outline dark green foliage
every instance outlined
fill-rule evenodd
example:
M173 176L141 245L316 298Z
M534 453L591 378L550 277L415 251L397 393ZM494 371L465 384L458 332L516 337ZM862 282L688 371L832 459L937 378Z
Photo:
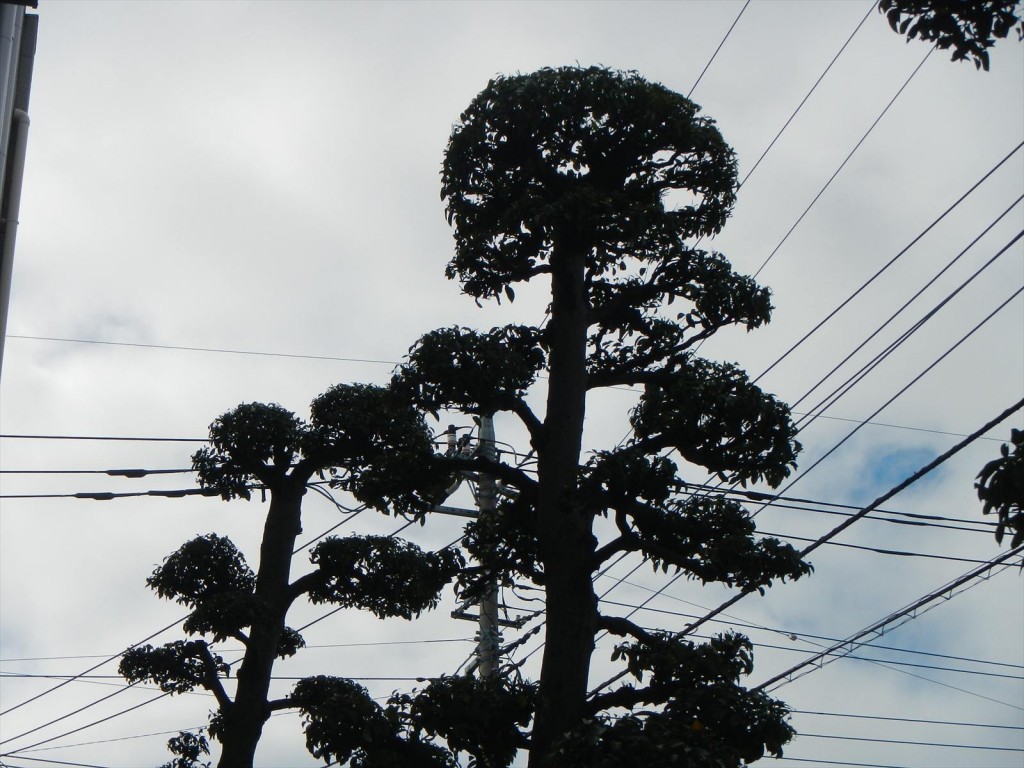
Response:
M770 292L733 270L723 255L694 248L693 239L717 234L734 204L736 158L715 127L689 100L632 72L567 67L493 79L471 103L452 133L443 167L442 194L455 235L455 255L446 270L475 299L513 297L513 284L538 277L551 281L550 321L541 329L505 328L528 344L503 360L490 334L446 330L424 336L401 373L423 407L513 411L525 423L538 458L536 480L495 465L493 472L520 495L499 505L498 515L469 524L464 545L481 565L459 576L465 595L482 595L489 571L506 587L522 579L544 587L549 625L563 628L547 638L531 738L531 767L669 765L732 768L767 751L777 754L792 735L781 704L738 687L737 678L752 669L748 644L721 641L704 646L649 633L625 620L600 615L589 577L608 559L621 552L640 551L656 568L680 570L697 579L753 590L810 572L795 549L774 539L757 539L753 522L742 506L720 498L688 499L669 450L734 482L779 484L792 470L799 447L787 407L759 389L735 366L695 358L693 346L729 324L754 329L770 319ZM643 385L645 393L631 417L632 439L579 465L587 390L616 385ZM591 641L600 627L634 639L619 654L635 668L657 667L657 685L606 694L585 703ZM547 413L535 416L524 397L542 362L548 374ZM594 519L614 519L618 536L602 545L595 536ZM656 706L615 722L600 713L609 706ZM478 457L471 469L487 471ZM445 704L456 712L458 698Z
M697 107L687 99L632 72L567 67L493 79L464 112L449 141L442 176L442 198L446 200L449 220L455 226L456 254L446 270L449 277L459 277L466 292L477 298L496 297L515 283L552 270L551 256L568 237L589 253L588 275L594 279L623 272L625 255L641 261L660 261L664 249L678 244L680 235L709 235L722 227L734 200L735 158L710 119L696 116ZM679 208L668 210L664 204L667 193L682 189L689 196Z
M303 451L318 468L330 468L332 484L350 493L361 502L380 511L406 515L420 515L429 508L432 499L440 493L440 481L429 472L429 460L433 453L431 435L423 416L390 389L371 385L336 385L312 402L310 427L303 441Z
M672 371L672 375L656 385L648 386L630 420L637 438L648 451L674 447L686 459L719 474L722 479L743 483L762 480L773 486L778 485L790 472L800 446L794 439L796 431L786 406L751 383L745 373L736 366L685 356Z
M471 757L470 764L482 768L496 768L510 765L518 750L527 745L526 739L521 729L527 726L534 713L536 684L496 678L451 677L447 676L432 681L424 690L413 695L393 696L391 703L408 711L411 722L430 737L441 736L454 753L467 752Z
M984 502L983 513L997 512L998 521L995 536L1000 545L1007 530L1013 531L1010 546L1014 548L1024 543L1024 430L1012 429L1011 434L1012 453L1008 444L1001 445L1001 458L989 461L978 475L975 485L979 499Z
M218 490L225 501L237 497L250 499L250 486L255 482L265 482L271 474L279 476L287 471L298 449L304 430L302 423L293 413L275 404L250 403L243 404L219 417L210 427L210 447L201 449L193 457L193 465L201 486Z
M348 765L352 768L457 768L453 756L441 747L420 739L418 732L404 724L400 713L393 705L385 709L372 700L364 687L347 679L320 676L301 680L296 684L291 698L302 713L308 751L316 758Z
M977 68L989 69L988 49L994 45L996 40L1006 38L1016 25L1019 38L1024 39L1024 26L1018 9L1020 0L879 0L878 10L885 15L892 29L902 35L906 35L908 41L918 37L927 42L933 42L940 50L953 49L952 61L972 60Z
M455 549L444 549L436 553L426 553L414 544L391 537L373 536L353 536L348 538L330 537L316 545L310 556L320 578L310 582L308 597L314 603L328 602L347 607L364 608L379 617L401 617L407 619L437 605L440 591L449 583L464 564L461 554Z
M173 760L162 765L161 768L210 768L210 762L200 762L202 756L210 754L209 745L201 729L197 732L182 731L176 736L168 740L168 750L177 757Z
M720 496L692 496L684 500L671 502L660 509L646 511L633 515L639 548L648 554L653 566L665 570L674 568L706 583L717 582L747 590L762 589L776 579L797 579L811 572L811 567L803 562L798 551L774 538L754 539L755 526L748 513L739 503Z
M219 675L227 675L229 668L220 656L212 654L204 640L184 641L178 640L160 647L145 645L130 649L123 654L119 666L119 674L132 683L151 681L166 693L180 694L206 687L211 680Z
M251 593L255 585L255 575L230 539L211 533L190 540L166 558L146 581L147 585L161 597L194 608L202 602L226 593Z
M604 717L568 738L562 749L568 767L593 766L597 768L620 766L679 765L688 768L731 768L757 760L767 752L778 757L795 732L785 721L788 709L762 692L745 690L737 682L753 670L752 646L745 637L732 633L717 636L700 645L660 632L643 643L631 642L617 646L612 659L624 659L630 674L644 686L626 685L600 698L605 706L631 708L639 704L660 709L643 717L631 716L614 721Z
M522 326L507 326L493 329L486 334L463 328L438 329L423 336L412 349L395 382L418 406L436 415L439 409L454 408L466 413L489 414L505 409L525 394L545 365L546 358L539 341L541 333L533 328Z
M254 403L241 405L218 418L210 427L211 447L199 450L192 459L201 486L218 490L226 500L238 497L249 500L253 486L268 486L298 473L330 473L332 483L379 511L407 515L421 515L439 491L436 480L425 467L432 453L431 436L422 415L388 388L361 384L345 384L335 386L312 401L309 425L279 405Z

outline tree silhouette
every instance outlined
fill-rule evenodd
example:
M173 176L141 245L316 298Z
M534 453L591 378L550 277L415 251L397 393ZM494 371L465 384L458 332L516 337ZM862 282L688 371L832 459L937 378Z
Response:
M691 244L722 229L734 201L736 167L733 154L714 125L690 100L628 72L569 67L494 79L470 104L453 130L443 165L442 192L457 247L446 272L475 300L515 298L515 283L542 280L550 283L549 319L545 326L511 325L483 333L459 327L432 331L415 345L392 385L429 413L445 409L480 414L508 411L520 417L536 455L536 476L499 460L474 459L474 469L495 475L508 491L497 516L469 524L465 543L482 568L461 573L460 586L469 595L485 590L482 574L497 574L505 585L528 580L545 590L546 636L531 729L521 732L532 766L647 766L671 760L687 766L734 766L780 750L792 735L782 704L738 684L752 666L750 643L731 633L702 644L600 613L592 582L595 572L619 553L640 552L655 568L747 590L761 590L776 579L797 578L811 570L788 544L756 537L750 516L736 501L689 493L671 453L730 482L778 484L792 469L798 447L787 407L754 386L736 366L700 359L693 347L727 325L756 328L770 319L769 292L732 270L724 256ZM581 446L588 391L622 385L644 388L630 419L632 434L622 445L584 457ZM625 638L614 653L634 682L587 696L595 634L603 630ZM525 395L546 370L546 410L535 414ZM614 532L600 540L599 517L614 521ZM511 755L493 753L489 764L508 765Z
M975 485L979 499L984 502L983 513L988 514L995 510L998 520L995 535L997 543L1001 544L1007 530L1012 531L1011 547L1016 547L1024 542L1024 430L1012 429L1011 436L1012 452L1007 444L1001 445L1001 457L988 462L978 475Z
M259 569L254 572L230 540L211 533L188 541L158 566L146 582L159 596L186 605L191 611L182 628L193 639L131 649L121 656L120 673L131 682L150 681L169 693L185 693L200 687L214 694L217 704L208 732L222 744L219 768L251 768L264 723L273 711L298 707L307 717L307 737L315 754L317 724L344 703L346 714L334 727L354 722L353 750L386 750L398 756L432 749L408 740L399 726L364 739L364 712L380 708L361 686L345 679L317 678L300 681L288 698L268 699L274 660L295 654L304 644L301 635L284 624L289 608L299 598L368 610L377 616L410 618L437 605L440 590L450 582L464 561L452 548L429 554L400 539L375 536L329 537L318 543L311 553L312 571L292 581L289 575L296 539L301 530L301 502L312 476L330 474L331 482L371 508L416 518L426 511L437 486L425 464L432 454L431 436L420 414L398 402L388 389L364 385L340 385L315 399L308 425L280 406L246 403L219 417L210 427L210 446L196 453L192 461L202 486L216 489L224 499L250 498L254 485L269 492L270 500L261 546ZM203 734L183 733L168 742L176 757L166 768L189 768L210 752ZM226 685L231 671L213 645L231 638L245 646L232 697Z
M515 283L546 281L551 293L546 325L511 325L484 332L456 326L421 336L387 389L341 385L314 401L309 425L277 406L242 405L211 427L211 445L193 458L201 483L227 498L248 497L255 483L272 493L258 572L254 574L228 540L211 535L190 541L152 574L150 587L192 609L185 632L219 641L233 636L246 647L233 700L222 685L228 667L204 638L127 652L121 670L131 680L150 680L173 693L204 687L216 694L219 706L209 732L223 743L220 767L249 768L262 724L274 709L296 706L303 713L307 747L314 756L357 768L452 768L462 753L478 768L508 767L519 750L528 750L530 768L682 765L691 768L737 768L770 752L778 756L793 734L784 704L740 684L754 666L750 641L731 632L701 643L600 612L592 580L614 557L637 552L656 569L752 592L811 571L791 546L757 535L750 514L736 501L688 487L678 461L705 468L725 482L778 484L791 472L799 446L787 407L755 386L737 366L699 358L694 347L726 326L758 327L770 318L769 292L733 270L723 255L692 244L721 230L734 203L737 164L714 124L690 100L630 72L571 67L494 79L471 103L453 130L443 165L442 190L457 246L446 273L476 300L515 298ZM445 676L379 704L352 680L321 676L304 679L284 700L267 700L273 658L297 651L302 640L284 624L288 606L300 596L407 617L436 603L438 589L454 575L464 598L484 595L494 586L530 583L544 592L546 635L539 681L524 680L512 664L493 677ZM428 555L387 539L328 539L313 551L314 572L290 582L289 569L305 486L318 471L368 506L413 517L423 514L460 472L491 475L503 489L497 511L468 524L463 544L478 564L465 568L453 552ZM432 452L424 415L443 410L486 416L502 411L517 415L529 436L536 466L515 465L488 451ZM582 436L589 392L613 386L642 387L626 441L584 456ZM602 631L623 638L611 655L629 681L588 692L595 637ZM177 754L198 761L206 743L179 739ZM526 396L547 385L544 411L535 413Z
M908 41L918 37L927 42L932 42L941 50L953 49L952 61L960 61L970 59L977 67L989 71L989 49L1000 39L1006 38L1016 25L1019 39L1024 39L1024 26L1018 10L1019 0L879 0L878 10L885 15L893 31L906 36Z

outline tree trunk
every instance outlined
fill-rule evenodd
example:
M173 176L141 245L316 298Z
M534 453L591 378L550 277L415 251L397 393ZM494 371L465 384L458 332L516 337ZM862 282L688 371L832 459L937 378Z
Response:
M531 740L529 768L542 768L556 764L551 754L553 743L582 722L596 625L596 599L592 585L590 560L595 548L591 516L575 502L585 412L587 315L589 309L584 280L585 255L580 247L562 247L552 257L552 310L548 333L550 354L549 385L542 446L538 452L539 499L538 504L538 543L545 574L546 606L546 637L540 680L540 695Z
M222 752L217 768L253 768L254 757L264 724L269 716L268 699L271 676L289 605L287 596L292 556L296 539L301 530L301 502L306 484L295 477L286 477L275 487L271 487L271 502L265 525L255 591L256 598L269 609L261 622L256 620L251 628L244 658L237 672L237 686L233 706L223 714Z

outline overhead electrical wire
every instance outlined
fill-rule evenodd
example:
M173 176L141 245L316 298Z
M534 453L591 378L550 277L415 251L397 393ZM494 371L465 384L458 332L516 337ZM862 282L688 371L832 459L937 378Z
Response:
M795 222L751 277L756 278L771 261L793 232L806 216L853 156L917 74L934 51L935 45L925 55L921 61L872 123L861 138L811 201Z
M728 29L725 35L715 50L707 63L686 95L689 100L692 94L732 33L737 24L750 4L751 0L746 0L738 14Z
M865 507L802 550L801 557L813 551L874 510L880 505L929 473L1011 415L1024 407L1024 398L1005 410L980 428ZM734 605L755 590L743 590L675 634L680 637L693 633L696 629ZM682 570L635 609L639 610L683 576ZM624 676L626 672L620 672L591 691L589 695L592 696Z
M1024 544L1001 554L987 563L972 570L917 599L903 608L893 612L845 639L832 645L756 686L753 690L775 689L852 652L861 645L860 640L870 635L877 637L924 613L940 599L948 600L975 585L978 580L999 566L1001 570L1014 566L1011 560L1024 552ZM1016 705L1008 705L1023 711L1024 707ZM901 619L900 623L893 625Z
M909 243L865 281L852 293L816 324L755 378L752 383L758 382L804 343L898 261L913 247L1016 154L1024 147L1024 141L1017 145L936 218Z
M1024 753L1024 748L983 745L969 745L953 743L946 743L905 740L888 739L876 737L866 737L818 734L800 732L798 738L815 738L893 744L934 747L953 749L965 749L1012 752Z
M947 726L1016 730L1024 731L1024 725L1011 725L941 720L934 720L888 716L833 712L809 710L791 709L792 714L871 720Z
M801 556L805 556L833 538L888 500L944 463L976 440L978 436L987 432L1024 407L1024 398L992 419L969 436L952 447L866 506L849 518L801 550ZM688 626L681 634L686 634L698 627L708 619L734 604L750 592L743 591L708 614L702 619Z
M880 413L933 369L1011 302L1024 292L1023 285L1000 304L963 336L873 412L868 418L872 418ZM856 434L865 425L866 420L855 427L828 450L814 461L809 467L783 486L779 493L787 491L804 478ZM752 514L753 518L768 504L765 504L757 511ZM971 442L977 438L971 435Z
M792 641L802 641L814 645L814 641L823 641L829 643L841 642L840 638L816 634L805 631L774 627L743 620L735 616L723 613L724 618L711 619L711 623L719 623L744 629L761 631L783 636ZM892 646L872 641L867 641L861 645L867 648L911 655L965 662L975 664L1009 669L1024 674L1024 665L1020 664L989 660ZM644 607L645 611L687 618L699 618L701 614L694 614L658 608ZM665 598L686 604L706 612L709 608L670 594L663 594ZM657 592L657 590L638 584L626 581L627 585L649 592ZM604 600L608 604L631 608L637 607L630 604Z
M791 408L796 408L890 324L989 232L1024 199L1022 194L955 256L870 334L827 373L823 376L795 402L791 404ZM899 339L900 344L909 334L914 333L951 299L1000 257L1020 238L1020 233L992 257L968 278L961 282L960 286L943 301L915 323ZM812 408L810 413L801 414L804 418L809 417L818 409Z
M796 108L777 133L748 172L739 183L739 187L743 186L749 179L803 107L830 70L845 50L866 21L874 12L876 5L876 0L871 0L868 11L845 41Z
M797 421L798 431L814 422L817 413L832 406L927 323L932 319L975 279L994 263L1024 236L1023 229L994 255L969 276L897 338L888 345L811 409L809 413ZM815 384L796 404L804 400L857 352L862 348L862 344ZM889 321L885 322L863 343L865 344L886 326ZM906 304L889 319L896 317L907 305Z
M69 343L88 344L168 350L273 357L293 359L305 359L385 365L395 365L394 361L374 359L286 353L231 349L227 348L214 348L134 342L125 342L77 339L73 338L29 335L7 334L6 339L36 340Z
M878 664L884 666L895 666L963 674L973 676L1007 679L1024 683L1024 674L1020 673L1012 674L929 664L924 664L890 659L859 656L848 653L843 654L833 652L826 655ZM752 645L757 648L764 648L795 653L807 653L810 649L779 645L752 640ZM683 618L696 618L691 614L673 610L642 607L644 611ZM763 629L757 625L715 619L716 623L721 623L736 627L744 628ZM633 604L602 599L603 604L625 608L639 608ZM933 656L944 656L940 654L931 654L904 649L893 649L908 654L919 654ZM800 641L810 643L808 638L817 636L803 635L796 638ZM864 647L871 649L879 649L883 647L870 643L865 643ZM691 637L707 640L710 636L695 634ZM965 659L970 662L985 663L972 659ZM1011 664L1006 666L1016 669ZM931 682L938 682L924 677ZM772 632L779 631L768 628Z

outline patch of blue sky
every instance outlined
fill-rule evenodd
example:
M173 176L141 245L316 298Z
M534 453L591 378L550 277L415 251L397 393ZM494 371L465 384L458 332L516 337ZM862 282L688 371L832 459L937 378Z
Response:
M934 449L919 447L895 447L867 454L865 463L858 474L857 482L851 485L851 489L860 501L869 501L887 492L904 481L936 458ZM924 492L937 481L942 471L940 466L915 482L899 495Z

